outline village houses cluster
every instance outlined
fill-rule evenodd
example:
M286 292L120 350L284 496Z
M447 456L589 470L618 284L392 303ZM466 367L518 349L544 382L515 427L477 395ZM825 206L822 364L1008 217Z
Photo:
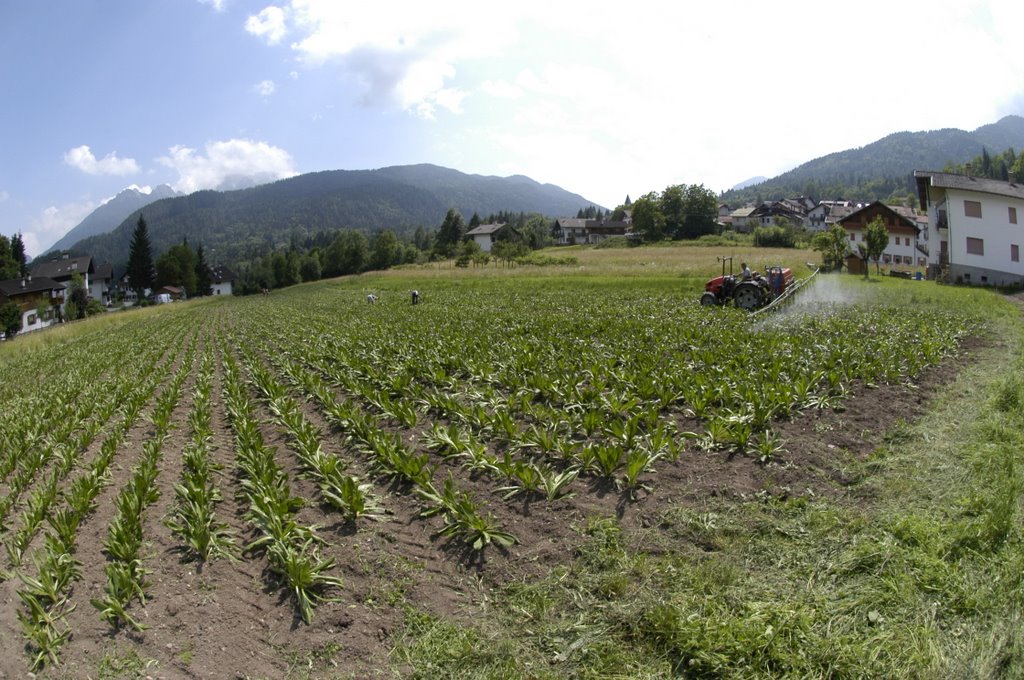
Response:
M34 261L27 276L0 281L0 305L13 301L22 313L21 333L32 331L47 327L64 319L73 279L80 276L87 300L96 300L106 308L122 302L130 306L138 301L138 295L124 276L115 281L113 274L113 266L109 263L96 263L90 255L74 256L62 254L51 259ZM233 274L227 267L218 266L211 268L211 293L215 295L231 295ZM187 292L175 286L165 286L155 291L145 291L146 295L157 301L170 301L184 298Z
M719 223L721 228L749 234L759 226L774 226L784 220L811 233L825 231L837 225L846 231L850 244L848 264L854 268L864 266L857 255L857 244L863 243L867 226L877 218L882 220L889 234L888 244L879 261L892 269L915 268L925 271L928 278L952 283L1024 288L1024 268L1019 255L1024 233L1018 222L1018 213L1024 215L1024 184L930 171L916 171L917 202L913 207L887 205L881 202L857 203L847 200L824 200L816 202L804 197L765 202L758 205L734 208L724 204L719 205ZM596 244L611 236L629 235L632 230L628 210L624 221L571 218L557 220L556 229L559 244Z
M1019 255L1024 233L1017 216L1024 215L1024 184L937 172L916 171L918 202L917 207L891 206L878 202L859 204L843 200L812 201L806 198L784 199L736 209L723 204L719 208L720 227L749 234L758 226L775 226L781 219L812 232L824 231L837 224L849 234L851 265L859 267L855 246L864 240L867 225L879 217L889 231L889 241L880 262L894 269L914 267L926 271L928 278L952 283L1024 288L1024 266ZM13 300L22 312L22 331L38 330L62 319L67 296L75 273L81 276L87 296L107 306L122 299L130 304L137 298L126 281L114 281L110 263L96 264L91 256L63 257L34 263L30 275L0 282L0 305ZM595 244L613 236L630 236L632 228L628 208L624 220L573 218L559 218L554 225L558 244ZM487 253L510 225L499 223L480 225L466 233ZM213 269L213 294L231 294L232 273L224 266ZM179 289L167 287L153 293L164 299L178 299L185 293Z

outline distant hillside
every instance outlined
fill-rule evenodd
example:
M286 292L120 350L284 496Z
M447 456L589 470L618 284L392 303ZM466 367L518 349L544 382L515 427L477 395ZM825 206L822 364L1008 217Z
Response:
M159 185L153 189L151 193L145 193L133 187L125 189L91 213L81 222L45 251L40 257L44 257L46 253L68 249L77 242L92 236L109 233L119 226L132 213L155 201L179 195L168 185Z
M471 175L447 168L427 164L354 171L339 170L310 173L248 189L227 192L201 191L185 196L160 200L132 213L111 233L88 238L75 243L72 250L120 265L126 262L131 238L140 213L144 215L155 256L186 238L194 246L203 245L213 262L236 262L321 232L347 228L371 233L389 228L401 235L410 233L418 227L438 228L450 206L458 209L467 221L474 212L483 217L501 211L540 213L552 217L573 215L594 202L553 185L542 184L523 176L504 177Z
M732 187L732 190L741 190L750 186L758 184L770 179L764 176L756 176L738 183Z
M1006 116L996 123L983 126L972 132L955 129L894 133L863 147L834 153L805 163L772 179L741 189L724 192L721 200L731 204L741 205L745 203L804 195L818 200L839 197L856 200L885 200L894 195L912 194L915 190L912 175L915 169L941 170L949 164L961 164L980 154L983 148L993 152L1002 152L1009 148L1019 149L1024 147L1024 117Z

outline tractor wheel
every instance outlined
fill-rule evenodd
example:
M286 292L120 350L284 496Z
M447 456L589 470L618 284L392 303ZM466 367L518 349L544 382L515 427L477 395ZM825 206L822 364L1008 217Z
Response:
M748 311L752 311L763 305L763 293L759 287L754 283L746 282L737 286L734 292L734 300L737 307Z
M714 306L718 304L718 300L715 294L709 291L702 293L700 300L700 304L703 306Z

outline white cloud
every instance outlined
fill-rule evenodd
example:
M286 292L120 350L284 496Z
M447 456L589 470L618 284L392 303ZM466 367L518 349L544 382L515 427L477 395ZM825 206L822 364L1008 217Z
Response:
M219 12L223 12L225 9L226 0L197 0L202 4L209 5L213 7L215 11Z
M87 200L77 203L66 204L60 207L50 206L45 209L36 217L30 219L28 228L22 232L22 236L27 254L32 257L39 255L77 225L96 208L99 204Z
M490 80L486 80L481 84L481 88L485 93L497 98L506 99L517 99L523 96L523 88L505 80L500 79L495 81Z
M253 86L253 91L263 97L270 97L276 90L276 85L274 81L270 80L264 80Z
M139 172L140 168L133 158L118 158L116 152L111 152L102 159L97 160L88 145L82 145L66 152L63 159L64 163L91 175L129 175Z
M199 190L268 182L296 175L291 156L284 150L266 143L243 139L232 139L208 143L205 147L205 155L191 148L179 145L170 148L168 155L157 159L159 163L178 172L178 180L171 185L176 191L190 193Z
M10 195L7 191L0 191L0 203L1 203L9 199Z
M269 45L276 45L283 39L287 32L286 10L272 5L263 9L256 15L249 16L245 25L246 31L253 35L265 39Z
M277 0L277 4L250 18L250 31L270 42L286 38L301 67L340 69L362 105L397 107L443 126L449 113L462 115L445 138L468 137L481 146L455 151L452 143L434 160L492 172L497 159L512 171L540 170L537 176L574 190L597 186L602 194L587 197L608 202L680 182L701 183L718 191L754 174L772 175L829 152L864 145L895 131L956 127L971 129L1015 111L1024 99L1024 51L1019 49L1018 28L1024 20L1024 4L1016 0L862 0L852 12L847 5L797 0L764 3L730 0L698 4L634 0L626 17L620 6L574 0L525 0L500 4L450 0L442 5L384 0L362 4L331 0ZM915 79L905 74L908 63L927 75ZM578 157L602 159L564 165L558 160ZM947 45L922 57L921 45Z
M291 47L308 67L339 63L360 90L363 104L390 104L431 119L440 108L453 113L462 113L462 103L469 93L455 84L458 62L497 55L515 40L517 32L514 24L504 22L503 9L462 0L446 5L443 9L423 3L374 2L370 3L339 3L326 0L292 0L287 13L290 31L297 36ZM486 26L500 26L502 30L487 30Z

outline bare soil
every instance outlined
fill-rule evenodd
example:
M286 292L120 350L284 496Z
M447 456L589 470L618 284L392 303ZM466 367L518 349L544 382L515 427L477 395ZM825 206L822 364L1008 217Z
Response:
M331 571L346 583L317 608L311 625L301 622L290 593L276 584L261 554L247 554L202 565L185 560L164 520L171 507L186 434L185 415L191 404L187 388L175 416L176 430L165 444L159 485L162 499L147 510L146 535L150 540L144 564L152 571L146 606L133 604L132 612L149 627L141 633L114 629L102 622L88 600L100 594L104 583L102 546L117 490L125 483L153 426L142 421L131 434L114 467L112 482L100 499L100 506L81 526L76 557L83 562L83 572L70 597L76 608L67 618L74 635L62 651L60 665L44 670L43 677L97 678L102 664L133 655L149 663L142 677L171 678L391 677L388 655L406 605L439 616L457 618L491 589L516 580L542 577L571 558L581 539L580 527L593 517L619 517L624 530L655 525L660 514L679 506L699 508L712 498L742 502L757 494L827 497L843 503L870 503L870 494L861 489L849 463L864 459L881 444L886 433L902 421L913 422L968 360L981 341L971 340L958 359L929 370L911 385L856 386L840 410L813 410L777 425L785 449L767 465L752 456L690 450L674 463L662 461L649 481L651 489L633 498L608 485L581 478L574 483L575 495L555 501L500 500L493 481L455 470L459 485L480 499L520 543L507 550L490 548L477 560L459 544L446 543L435 536L442 520L418 518L421 506L407 490L379 478L373 480L389 514L384 522L339 523L337 513L316 504L317 486L301 476L283 433L268 424L263 433L292 477L294 492L312 501L300 512L301 521L319 525L326 555L338 565ZM252 538L237 497L238 480L232 472L233 438L221 403L219 377L215 386L215 457L224 468L219 480L224 499L218 511L242 545ZM0 584L0 678L26 678L27 658L19 621L18 579L13 577ZM365 467L310 406L307 414L325 430L324 447L352 461L355 470L365 476Z

